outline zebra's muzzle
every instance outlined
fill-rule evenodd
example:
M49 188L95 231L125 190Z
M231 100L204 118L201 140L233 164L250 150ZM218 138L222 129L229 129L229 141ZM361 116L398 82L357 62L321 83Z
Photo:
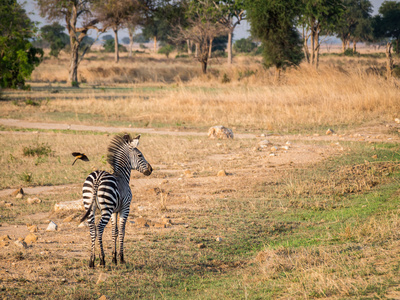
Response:
M149 176L152 172L153 170L151 166L152 165L149 165L147 170L143 173L145 176Z

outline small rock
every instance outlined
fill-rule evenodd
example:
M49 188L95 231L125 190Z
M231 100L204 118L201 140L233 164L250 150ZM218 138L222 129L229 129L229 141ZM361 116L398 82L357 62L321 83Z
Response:
M28 204L38 204L42 202L41 199L40 199L36 197L32 198L28 198L27 201Z
M269 156L272 157L277 156L275 153L270 153Z
M0 241L10 241L11 240L9 236L8 235L4 235L0 237Z
M285 150L289 150L290 147L286 145L281 147L281 148Z
M189 170L185 170L184 173L185 176L189 178L192 178L193 177L193 173Z
M217 237L216 240L217 242L221 242L222 240L222 238L221 237Z
M28 248L28 247L25 241L20 241L18 240L14 242L15 245L19 247L24 249Z
M400 119L399 118L395 118L394 121L399 124L400 124Z
M7 207L12 207L13 205L13 203L6 202L5 205Z
M107 297L104 295L103 295L97 300L107 300Z
M149 227L148 220L144 219L146 218L140 217L138 218L137 218L134 220L135 226L140 227Z
M227 172L226 174L225 170L219 170L217 174L218 178L219 177L227 176Z
M96 283L97 284L99 284L106 281L109 276L110 275L108 275L104 273L100 273L99 277Z
M18 193L15 198L18 199L22 199L24 195L20 193Z
M0 248L1 248L5 247L9 245L9 242L7 241L0 241Z
M326 132L326 135L331 135L335 133L334 130L333 130L329 128Z
M196 245L198 246L197 247L200 249L205 248L205 247L204 243L200 243Z
M371 158L376 159L379 157L375 154L376 155L372 155Z
M274 146L269 149L273 152L274 152L278 150L278 147L276 146Z
M81 222L78 226L78 228L81 228L88 227L88 224L85 222Z
M167 217L163 217L161 220L162 223L165 224L172 224L171 220Z
M208 137L212 139L233 139L234 137L232 130L223 126L214 126L208 129Z
M263 140L259 142L258 141L258 146L261 148L265 148L273 144L268 140Z
M32 233L39 231L38 230L38 226L36 225L30 225L32 226L28 226L28 230Z
M263 133L259 136L262 137L266 137L266 135L267 134Z
M154 223L154 227L159 228L166 228L166 224L162 223L156 223L158 222Z
M66 278L62 278L61 281L62 283L66 283L67 281L67 279Z
M46 230L47 231L56 231L58 227L56 223L52 221L51 220Z
M27 244L30 244L36 242L38 238L34 233L31 233L27 235L24 240Z
M163 180L162 180L160 184L166 184L170 182L166 179L165 179Z
M318 137L321 135L319 134L313 134L313 136Z
M290 145L289 146L292 144L290 143L292 142L288 141L287 140L286 145Z
M68 223L72 221L73 221L74 217L75 216L70 216L66 217L63 221L63 223Z
M11 193L13 194L10 194L14 197L15 197L19 194L25 195L24 194L24 192L22 188L20 188L18 189Z

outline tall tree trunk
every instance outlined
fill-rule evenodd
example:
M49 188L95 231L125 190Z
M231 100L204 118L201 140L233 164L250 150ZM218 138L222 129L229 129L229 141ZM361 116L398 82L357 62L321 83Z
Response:
M197 42L195 45L195 58L198 58L199 45Z
M353 40L353 53L356 53L356 40Z
M399 38L397 38L396 41L396 54L400 55L398 54L400 54L399 43Z
M129 57L132 57L133 47L133 31L129 31L129 37L130 41L129 46Z
M211 38L209 42L210 42L209 45L208 54L208 58L211 58L212 56L212 52L213 38Z
M315 61L315 33L312 29L311 34L311 64L314 65Z
M278 82L279 82L280 79L280 75L281 69L276 66L275 67L275 81Z
M344 53L346 49L346 40L344 39L342 39L342 52Z
M188 55L191 55L192 54L191 43L191 42L188 38L186 42L187 42L188 51Z
M201 62L203 75L204 74L208 73L207 72L207 61L205 60L202 60Z
M157 38L158 37L154 36L154 53L157 53Z
M119 56L118 39L118 29L116 28L113 29L114 33L114 42L115 46L114 50L115 58L115 63L118 63L119 61Z
M347 42L347 49L351 48L350 47L350 39L348 39Z
M315 68L318 69L319 65L319 55L320 47L319 32L319 28L317 28L316 33L316 44L317 42L316 51L316 57Z
M386 56L387 60L386 62L387 74L387 78L388 80L391 79L392 75L393 67L393 59L391 53L392 43L390 42L388 42L386 46Z
M72 85L72 86L76 86L78 83L78 69L79 51L78 53L79 47L79 42L74 38L70 35L71 54L70 61L69 70L68 83Z
M305 33L305 29L303 26L303 49L304 53L307 63L310 63L310 56L308 46L308 39L306 31Z
M231 65L232 63L232 34L233 34L232 30L229 30L228 35L228 42L227 46L228 54L228 64Z

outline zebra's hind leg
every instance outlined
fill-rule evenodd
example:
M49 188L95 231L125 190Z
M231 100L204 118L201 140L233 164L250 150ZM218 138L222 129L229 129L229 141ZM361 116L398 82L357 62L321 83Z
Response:
M104 231L105 226L106 226L109 221L110 217L110 214L107 212L103 213L103 210L102 213L101 218L98 223L97 228L98 240L100 248L100 266L106 267L105 266L105 256L103 246L102 236Z
M116 264L117 264L117 244L118 230L117 213L113 213L111 217L112 227L112 235L113 247L113 251L112 253L113 257L112 262Z
M121 212L120 219L120 227L119 236L120 250L119 254L120 258L120 262L121 264L125 263L124 256L124 252L123 254L124 248L124 243L125 227L127 219L127 217L129 213L129 210L126 214L126 215Z
M90 231L91 241L91 254L89 262L89 266L90 268L94 268L95 256L95 250L96 232L95 219L94 212L92 215L92 212L88 219L88 223Z

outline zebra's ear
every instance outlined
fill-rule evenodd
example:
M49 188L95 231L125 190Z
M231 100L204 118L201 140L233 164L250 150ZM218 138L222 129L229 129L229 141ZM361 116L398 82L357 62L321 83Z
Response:
M133 139L131 143L131 144L133 147L137 147L139 144L139 140L141 135L140 134L134 138Z

